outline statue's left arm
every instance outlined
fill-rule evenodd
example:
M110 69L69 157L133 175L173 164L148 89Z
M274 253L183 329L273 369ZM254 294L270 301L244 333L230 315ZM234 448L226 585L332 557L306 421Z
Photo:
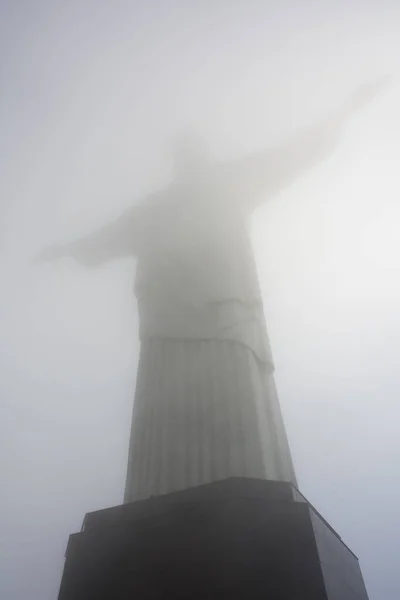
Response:
M116 258L135 255L139 236L141 231L141 220L142 208L135 206L125 212L116 220L91 234L67 244L61 244L45 248L34 260L35 263L39 263L46 262L65 257L70 257L74 259L83 266L90 267L96 267Z
M294 136L280 147L258 152L232 165L235 180L238 177L238 184L245 198L250 201L251 207L256 207L259 200L271 197L294 182L298 177L313 167L321 163L331 156L336 146L344 127L351 117L365 105L371 101L386 83L387 77L373 84L369 84L362 87L338 110L320 122L308 129Z

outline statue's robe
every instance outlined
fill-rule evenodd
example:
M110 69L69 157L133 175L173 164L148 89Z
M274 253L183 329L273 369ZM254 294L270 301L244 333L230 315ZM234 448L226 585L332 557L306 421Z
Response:
M273 364L266 331L260 291L247 226L249 212L231 178L226 181L212 173L207 173L206 183L200 180L174 187L143 209L137 253L139 261L135 289L138 302L141 349L130 444L125 502L235 476L295 481L294 471L273 380Z

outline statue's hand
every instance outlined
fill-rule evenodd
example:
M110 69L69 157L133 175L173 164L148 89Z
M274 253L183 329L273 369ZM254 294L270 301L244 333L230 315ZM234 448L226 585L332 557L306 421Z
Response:
M61 245L55 245L44 249L37 254L32 261L33 264L41 264L55 260L67 256L66 247Z
M373 82L367 83L359 87L357 91L353 94L345 104L345 111L352 113L360 110L374 99L389 83L391 79L391 76L385 76Z

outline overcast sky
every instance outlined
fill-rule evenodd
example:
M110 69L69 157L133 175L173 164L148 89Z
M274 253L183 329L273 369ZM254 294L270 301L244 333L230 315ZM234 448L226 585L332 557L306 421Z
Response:
M84 513L122 502L138 348L136 308L132 292L135 261L121 260L89 273L69 260L40 268L28 265L29 258L45 244L74 238L117 216L123 209L169 181L171 165L169 151L171 135L191 125L205 136L217 157L234 156L274 144L329 112L362 82L389 72L396 76L392 86L349 125L333 157L256 212L253 225L254 241L275 361L277 383L301 490L359 556L371 600L396 600L400 597L399 554L400 368L400 184L399 180L400 138L400 6L397 0L298 1L230 0L137 1L131 0L3 0L0 5L1 80L1 283L0 309L1 545L0 597L5 600L55 600L68 536L80 528Z

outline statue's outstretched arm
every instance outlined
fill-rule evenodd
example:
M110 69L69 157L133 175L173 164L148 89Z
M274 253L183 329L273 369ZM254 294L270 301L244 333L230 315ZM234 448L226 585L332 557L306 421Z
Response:
M238 185L243 189L243 195L249 199L254 198L253 206L257 206L257 200L272 196L291 184L298 177L311 168L329 158L335 148L344 126L353 115L370 102L387 83L388 77L374 83L362 86L340 109L310 128L296 135L278 148L259 152L240 161L235 166L234 172L239 178Z
M58 258L71 257L81 264L88 267L95 267L116 258L135 255L136 251L137 239L140 228L140 208L135 208L125 211L118 219L90 235L70 243L62 244L49 247L40 252L34 260L35 263L49 262Z

